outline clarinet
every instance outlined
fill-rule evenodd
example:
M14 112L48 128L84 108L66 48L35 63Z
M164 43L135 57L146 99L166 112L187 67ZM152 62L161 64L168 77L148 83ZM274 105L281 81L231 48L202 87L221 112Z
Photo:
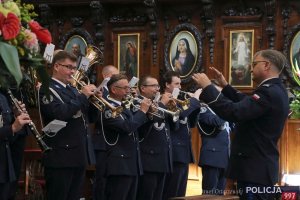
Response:
M37 129L34 123L32 122L26 125L28 125L32 133L37 141L38 144L43 153L50 151L52 148L49 147L43 140L43 135L40 134ZM10 89L7 90L7 91L10 97L12 102L19 112L21 113L23 112L21 107L17 100L13 95Z

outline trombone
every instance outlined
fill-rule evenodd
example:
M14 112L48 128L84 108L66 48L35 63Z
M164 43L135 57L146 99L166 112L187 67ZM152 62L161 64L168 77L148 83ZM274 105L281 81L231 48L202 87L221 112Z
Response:
M118 117L123 110L123 107L121 106L116 107L112 105L102 97L99 97L95 95L92 95L89 101L93 105L99 110L102 112L103 110L104 112L105 107L109 108L112 112L112 118ZM85 82L77 80L74 76L71 76L76 83L77 83L76 85L83 87L87 85ZM74 87L78 90L79 91L78 87Z

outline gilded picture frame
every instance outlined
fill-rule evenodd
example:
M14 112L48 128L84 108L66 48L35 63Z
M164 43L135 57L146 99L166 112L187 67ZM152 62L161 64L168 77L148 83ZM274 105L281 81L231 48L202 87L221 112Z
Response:
M230 31L229 60L229 76L228 81L233 87L242 88L252 88L253 84L251 70L251 64L253 56L254 50L254 29L250 29L248 30L232 30Z
M117 47L118 51L117 62L117 67L121 73L123 73L127 75L129 79L133 77L133 76L138 77L139 77L139 69L140 59L139 61L140 55L140 33L120 33L122 34L117 34Z
M70 37L66 43L65 48L64 46L64 50L69 51L67 52L71 52L77 55L74 51L74 47L77 46L77 48L81 51L77 53L79 54L78 55L84 56L86 53L87 42L86 41L82 36L78 35L74 35Z
M201 71L202 67L201 68L202 62L202 42L200 33L196 27L191 24L181 24L176 26L174 30L170 32L166 41L164 58L165 62L166 70L178 71L180 73L180 77L183 83L189 82L191 79L191 74Z

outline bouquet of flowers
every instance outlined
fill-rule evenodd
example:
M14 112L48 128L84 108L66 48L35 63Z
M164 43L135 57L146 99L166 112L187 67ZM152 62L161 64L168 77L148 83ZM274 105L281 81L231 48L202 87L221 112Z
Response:
M22 4L19 0L15 1L11 0L0 0L0 87L4 88L11 87L11 85L15 85L19 86L23 77L21 67L31 67L39 73L41 79L47 80L48 75L44 66L45 66L40 50L39 42L46 44L53 42L50 32L46 29L40 26L40 24L32 19L38 15L33 11L34 9L33 5L29 4Z

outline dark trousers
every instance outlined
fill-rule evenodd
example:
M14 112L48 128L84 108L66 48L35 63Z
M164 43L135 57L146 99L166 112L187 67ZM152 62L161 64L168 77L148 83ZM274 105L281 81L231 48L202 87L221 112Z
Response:
M203 194L223 195L226 183L225 173L225 169L208 166L204 165L206 166L202 166L202 186Z
M173 162L173 173L169 174L166 175L166 177L163 195L163 199L166 200L172 197L180 197L185 196L186 192L187 183L188 177L189 165L190 164L186 163Z
M274 186L270 186L253 183L245 182L241 181L237 181L237 192L239 193L240 199L241 200L271 200L275 199L276 195L277 194L271 193L257 192L260 191L264 191L264 188L271 187L271 188Z
M136 198L138 177L136 176L115 175L112 175L107 177L106 186L106 199L109 200L135 200Z
M95 153L96 161L96 165L95 180L93 186L93 200L105 200L105 193L106 179L105 175L106 165L106 151L104 151L96 150Z
M163 191L166 174L165 173L149 172L144 172L144 175L140 176L139 180L138 189L137 200L161 200Z
M46 192L47 200L77 200L81 197L82 189L83 184L85 176L85 167L77 167L57 168L53 168L45 167L44 171L45 175L46 185Z
M0 183L0 199L3 200L8 200L10 195L10 183Z

